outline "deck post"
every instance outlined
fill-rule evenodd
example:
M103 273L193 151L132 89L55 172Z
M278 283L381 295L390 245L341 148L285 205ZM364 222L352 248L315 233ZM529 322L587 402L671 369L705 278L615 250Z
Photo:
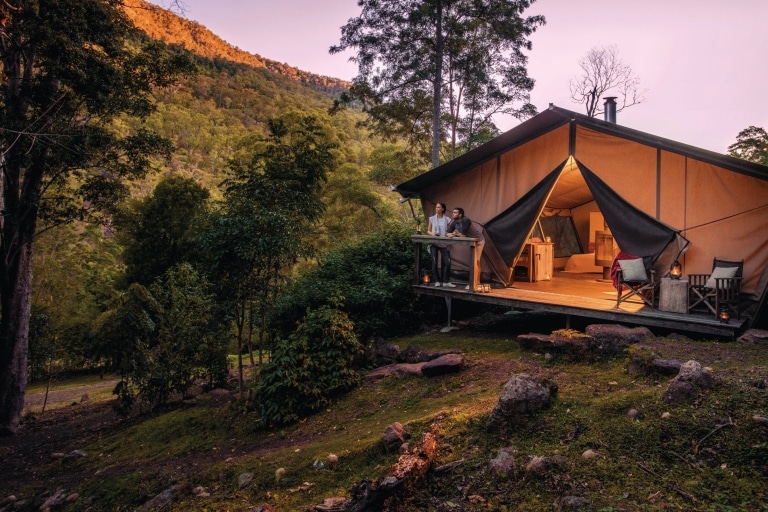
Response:
M421 281L421 259L422 245L423 244L419 243L414 244L415 248L414 284L419 284Z
M452 305L452 301L451 297L445 297L445 298L447 310L447 327L451 327Z

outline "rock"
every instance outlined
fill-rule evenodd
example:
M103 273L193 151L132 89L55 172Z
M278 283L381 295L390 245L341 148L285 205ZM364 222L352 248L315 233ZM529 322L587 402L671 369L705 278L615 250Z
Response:
M166 489L144 504L141 508L148 510L160 509L170 504L185 486L184 484L177 484Z
M593 458L600 456L600 455L597 451L590 449L586 449L582 454L582 458L588 459Z
M338 462L338 456L335 454L329 454L327 457L327 461L332 464L334 464Z
M689 382L677 380L676 379L671 382L669 387L661 399L666 403L672 405L680 404L693 399L698 396L698 392L694 385Z
M552 470L567 470L568 466L567 459L561 455L556 455L551 457L547 457L535 456L530 460L525 469L526 473L533 476L542 477Z
M758 344L756 343L768 343L768 330L753 329L749 329L741 336L737 340L737 342Z
M376 338L369 346L365 354L366 359L376 366L382 366L398 362L400 354L400 346L388 342L382 338Z
M540 477L546 473L546 462L544 457L534 456L528 463L525 468L525 472L528 474Z
M612 324L595 324L587 326L585 333L590 336L591 340L589 348L591 352L599 353L605 355L613 355L621 353L626 347L632 344L640 343L646 339L654 337L650 330L645 327L640 327L630 328L625 326Z
M53 495L46 499L46 501L40 506L40 510L45 510L53 508L60 506L65 503L66 498L66 494L64 489L59 488Z
M514 470L516 466L515 463L514 455L516 451L513 447L500 448L497 456L489 461L489 471L494 474L499 475L505 474Z
M366 376L366 380L370 381L374 381L389 377L401 378L411 376L422 376L422 366L426 363L395 363L389 365L383 366L370 371Z
M313 506L312 510L319 512L341 512L345 510L347 505L350 500L344 497L333 497L324 499L323 503Z
M633 409L635 408L631 409L627 413L630 418L635 419L637 418L639 413L638 413L637 409Z
M397 451L405 441L406 435L404 428L399 422L394 422L394 423L386 427L385 431L382 437L382 444L386 452Z
M751 418L756 422L764 425L768 425L768 418L759 415L755 415Z
M459 372L464 364L464 354L447 354L424 363L420 370L422 374L430 377Z
M427 363L399 363L391 366L392 372L392 376L399 378L407 377L412 376L421 376L423 372L423 366Z
M239 475L237 484L239 489L243 489L249 485L254 478L254 474L250 472L247 472ZM276 480L279 481L279 480L276 474Z
M676 379L682 381L691 383L698 387L707 389L712 387L713 383L713 377L709 370L702 367L701 364L693 360L691 360L681 365L679 373Z
M589 502L586 498L574 496L565 496L561 501L561 508L564 510L580 510L589 506Z
M586 336L582 337L569 337L557 335L548 335L533 333L528 334L522 334L517 336L517 341L523 349L538 351L547 351L579 355L585 354L588 350L588 341Z
M62 458L62 462L69 462L77 459L82 458L87 456L87 453L81 450L73 450Z
M427 362L448 354L464 353L462 351L457 349L432 352L416 346L411 345L401 352L399 358L399 362L410 363L422 363Z
M662 419L669 419L671 416L672 415L668 412L663 412L661 416Z
M552 398L557 392L557 385L547 381L537 381L526 374L520 374L514 376L506 383L498 400L488 419L487 426L491 428L519 419L526 415L540 410L550 405Z

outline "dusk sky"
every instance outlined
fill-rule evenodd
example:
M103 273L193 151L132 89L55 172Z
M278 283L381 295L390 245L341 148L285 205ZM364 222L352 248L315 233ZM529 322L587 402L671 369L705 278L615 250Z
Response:
M646 101L617 114L617 122L625 126L723 154L740 131L752 125L768 129L768 49L768 0L621 0L537 0L525 15L543 14L548 22L532 36L533 48L529 54L528 73L537 82L531 100L541 112L551 103L584 114L584 106L571 102L568 83L579 73L578 62L593 46L616 45L621 58L640 78ZM341 26L361 12L355 0L182 0L185 17L201 24L229 43L243 50L314 73L349 80L356 75L357 68L347 60L350 55L329 55L328 48L339 42ZM520 124L515 118L495 119L502 131ZM150 0L167 8L171 0Z

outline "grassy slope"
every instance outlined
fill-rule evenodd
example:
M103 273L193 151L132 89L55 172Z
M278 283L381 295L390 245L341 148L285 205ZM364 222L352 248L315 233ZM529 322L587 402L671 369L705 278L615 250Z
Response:
M247 510L247 504L270 503L277 510L304 510L330 496L347 496L350 488L365 478L375 482L398 457L381 451L377 443L387 425L399 420L415 439L435 421L440 425L438 465L461 459L465 461L453 471L431 475L403 510L562 510L565 496L580 496L590 500L588 510L766 510L768 467L768 428L752 420L752 415L768 415L766 346L660 338L649 345L664 358L695 359L713 369L719 384L693 403L668 407L660 400L670 378L629 375L626 370L628 356L579 362L560 355L547 363L542 354L521 351L512 333L521 328L544 332L540 327L506 322L481 329L468 329L448 334L433 333L395 340L403 349L411 344L432 349L462 348L466 352L467 368L458 374L434 378L389 379L364 385L324 412L278 432L261 432L233 401L209 395L199 397L196 405L180 406L87 435L70 446L92 454L69 465L56 461L42 465L46 489L58 485L81 492L71 510L86 510L89 497L102 510L131 510L176 482L205 487L212 497L181 496L170 510ZM484 423L504 384L515 372L551 377L560 387L554 406L505 432L487 432ZM552 470L544 477L533 477L523 469L532 456L564 455L568 467ZM487 470L489 460L509 445L515 449L517 469L505 476L492 476ZM254 472L254 481L242 491L236 487L239 474ZM326 460L329 453L339 455L339 462L330 466ZM600 455L590 460L581 456L589 448ZM30 490L23 486L12 491L20 497ZM640 412L634 420L626 414L632 407ZM275 470L285 468L285 475L276 482Z

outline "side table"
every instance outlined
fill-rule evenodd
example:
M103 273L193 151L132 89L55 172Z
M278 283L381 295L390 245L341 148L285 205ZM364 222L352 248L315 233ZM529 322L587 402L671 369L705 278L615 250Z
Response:
M660 293L658 310L663 311L677 313L688 313L689 293L689 284L688 280L680 279L662 278L660 285Z

